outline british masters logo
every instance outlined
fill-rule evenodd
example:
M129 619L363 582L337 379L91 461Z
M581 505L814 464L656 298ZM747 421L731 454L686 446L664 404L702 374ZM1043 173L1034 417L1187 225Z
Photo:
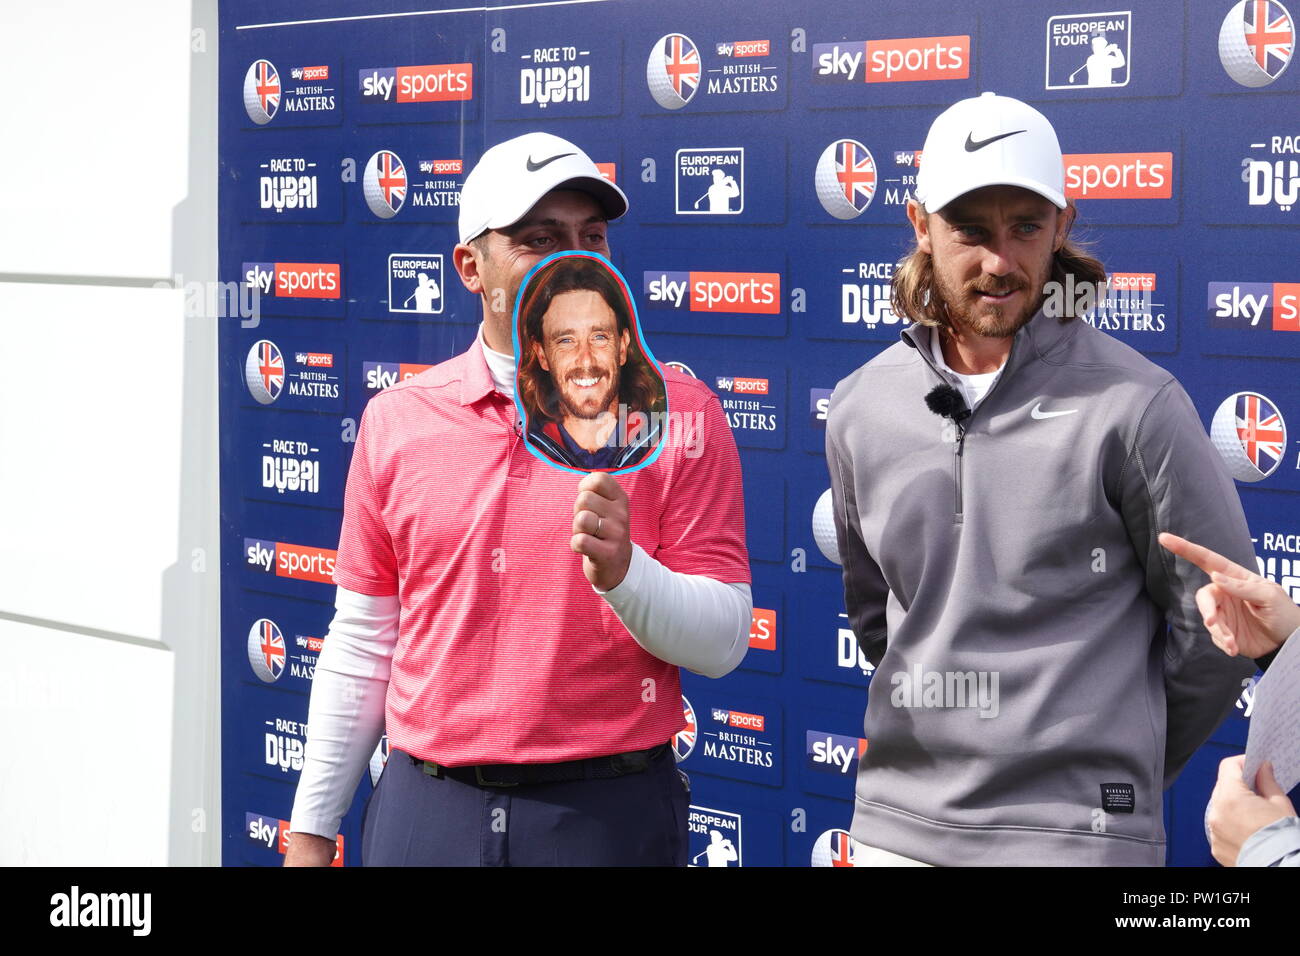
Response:
M281 109L285 114L302 113L328 113L337 109L333 87L323 85L329 81L330 69L328 65L293 67L288 72L289 82L283 82L279 73L271 62L260 58L250 65L244 80L244 106L251 121L260 126L270 123Z
M695 148L679 149L676 154L676 211L678 215L737 215L744 211L744 147L725 148Z
M1262 394L1251 392L1240 392L1226 398L1216 410L1211 427L1211 441L1227 466L1232 477L1240 481L1253 483L1261 481L1273 474L1281 464L1287 446L1285 423L1278 407Z
M701 60L698 48L690 38L680 33L671 33L660 38L651 49L647 63L646 74L649 91L657 103L665 109L674 110L681 109L689 103L699 89L701 78Z
M1281 211L1290 212L1300 197L1300 159L1294 158L1300 155L1300 136L1275 135L1262 142L1250 144L1250 149L1264 151L1265 158L1246 157L1242 161L1241 180L1247 184L1248 202L1250 206L1264 206L1275 204Z
M694 710L688 699L683 694L682 701L685 724L684 728L674 735L672 744L675 760L679 763L685 761L692 753L696 744L698 729Z
M388 312L395 313L441 314L444 308L443 283L443 254L394 254L388 256Z
M815 175L815 187L818 198L825 211L839 220L851 220L861 215L870 205L877 188L877 167L871 152L860 142L850 139L840 139L825 148L818 159Z
M1288 67L1294 51L1295 29L1294 20L1285 6L1276 0L1239 0L1228 12L1222 23L1218 39L1219 59L1225 71L1239 85L1251 88L1267 86L1277 80Z
M260 618L252 626L248 634L247 651L250 664L257 677L265 683L275 683L284 671L286 660L286 651L283 635L277 624L268 618Z
M589 102L591 92L591 67L587 59L591 52L571 46L536 48L521 57L533 65L520 68L520 105L533 105L543 110L550 104Z
M1130 78L1132 15L1130 11L1076 14L1049 17L1047 22L1046 37L1046 71L1045 88L1051 90L1118 87L1126 86Z
M382 219L391 219L400 211L406 199L408 183L406 169L400 158L394 152L385 149L374 153L368 161L364 171L363 192L367 206L374 215Z
M243 92L245 109L250 119L258 125L265 125L273 119L278 110L282 92L279 75L274 66L269 60L259 59L251 65L246 73Z
M339 398L338 376L323 370L333 368L334 358L332 353L320 352L293 352L294 370L287 375L284 355L273 341L259 340L253 344L247 355L245 365L245 382L251 395L259 404L270 405L280 397L287 379L291 396L334 400Z

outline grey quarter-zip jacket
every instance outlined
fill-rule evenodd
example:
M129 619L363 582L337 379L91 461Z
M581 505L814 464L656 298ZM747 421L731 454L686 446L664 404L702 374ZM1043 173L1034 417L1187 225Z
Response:
M1079 320L1061 321L1040 312L1016 334L1003 372L961 428L931 413L924 396L944 379L930 353L931 328L913 324L896 343L838 384L828 409L827 452L849 621L875 671L870 684L852 827L855 840L925 862L944 865L1164 865L1163 791L1228 713L1254 670L1254 661L1224 656L1205 631L1193 597L1206 575L1158 546L1157 533L1168 530L1203 544L1250 568L1255 564L1251 539L1235 488L1185 392L1171 375L1119 341Z

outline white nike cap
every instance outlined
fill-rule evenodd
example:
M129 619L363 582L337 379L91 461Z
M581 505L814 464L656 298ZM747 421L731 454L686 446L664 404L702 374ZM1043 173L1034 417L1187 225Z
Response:
M965 193L990 185L1017 185L1041 195L1059 208L1065 208L1063 157L1058 139L1050 122L1037 110L1018 100L988 92L955 103L935 119L925 140L914 196L932 213Z
M621 189L603 177L588 155L569 141L548 133L533 132L510 139L488 149L467 176L461 190L458 221L460 241L464 243L490 229L504 228L518 221L547 193L556 189L572 189L587 192L599 203L610 221L621 216L628 210L628 201Z

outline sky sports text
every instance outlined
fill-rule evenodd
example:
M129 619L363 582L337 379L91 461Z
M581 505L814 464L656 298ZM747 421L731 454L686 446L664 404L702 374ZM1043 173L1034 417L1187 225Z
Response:
M649 307L698 312L725 313L779 314L781 310L780 291L781 282L779 273L692 272L646 271L643 275L644 290Z
M151 893L83 893L77 885L73 885L68 893L55 893L51 899L50 926L67 928L90 927L130 927L133 936L148 936L151 931Z

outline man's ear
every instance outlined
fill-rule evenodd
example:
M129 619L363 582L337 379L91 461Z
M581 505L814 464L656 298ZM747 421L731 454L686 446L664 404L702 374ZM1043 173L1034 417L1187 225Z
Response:
M928 227L928 216L921 204L914 199L909 199L907 205L907 212L908 218L913 227L918 249L927 255L932 254L931 244Z
M540 343L533 341L531 344L535 357L543 370L550 372L549 364L546 359L545 354Z
M483 254L470 244L459 243L453 248L453 264L465 288L473 295L480 295L483 291L483 281L479 268L479 257Z
M620 339L619 360L619 365L621 366L626 364L630 338L630 332L625 328L621 333Z

